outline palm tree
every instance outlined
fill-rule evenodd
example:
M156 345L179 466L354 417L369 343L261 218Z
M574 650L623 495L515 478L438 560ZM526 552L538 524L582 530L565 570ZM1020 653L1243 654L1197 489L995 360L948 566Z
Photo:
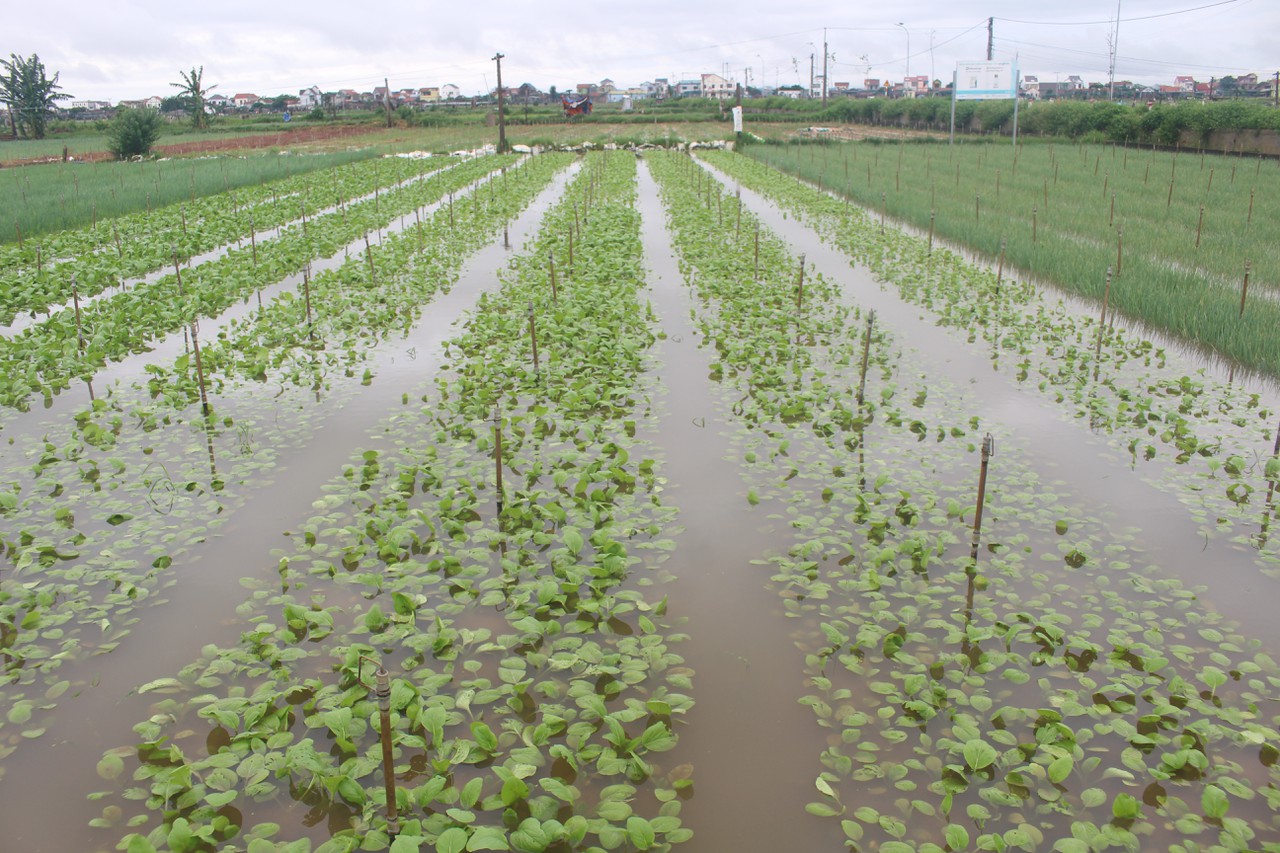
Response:
M0 101L8 106L12 130L16 137L21 128L30 138L44 139L47 118L56 106L56 101L72 97L60 91L57 72L50 80L46 75L45 67L36 53L26 59L16 54L12 54L9 60L0 59L0 67L4 68L0 76Z
M183 82L169 84L180 89L180 96L187 98L189 102L188 108L191 113L194 126L198 129L203 129L207 127L207 118L205 110L205 99L208 93L217 86L203 87L202 79L203 73L203 65L198 69L193 67L189 73L180 71Z

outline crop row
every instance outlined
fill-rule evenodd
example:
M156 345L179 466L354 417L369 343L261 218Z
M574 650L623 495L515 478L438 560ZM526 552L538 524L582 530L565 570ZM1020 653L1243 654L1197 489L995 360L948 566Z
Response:
M362 280L366 258L353 258L317 283L325 298L314 326L319 342L313 341L302 318L288 317L291 299L266 308L208 348L210 367L222 374L213 396L219 417L202 417L192 403L198 393L188 357L180 357L181 368L152 365L149 401L129 403L122 394L99 399L60 431L10 448L0 506L9 533L2 540L12 568L0 588L0 686L11 712L0 723L0 757L19 737L35 738L44 732L40 719L73 684L61 673L63 664L115 651L138 617L134 611L174 580L171 571L273 471L279 454L313 434L323 407L312 405L293 410L283 431L274 416L237 403L237 396L267 380L309 389L318 382L313 361L325 358L324 346L354 361L454 280L464 260L565 167L569 155L546 155L509 172L502 194L481 193L485 203L460 205L453 222L444 208L425 220L418 231L388 238L375 254L382 272L376 283ZM397 306L394 311L365 311L352 321L352 304ZM230 352L248 352L243 362L223 361ZM270 335L271 355L258 356ZM226 395L225 414L219 402Z
M762 410L740 409L750 433L739 437L752 497L796 532L786 556L773 559L773 583L795 619L813 693L800 698L829 735L809 812L839 819L848 847L889 851L1037 849L1046 843L1063 852L1150 845L1185 851L1214 844L1238 850L1275 835L1278 825L1274 765L1280 733L1258 705L1280 682L1277 663L1144 557L1142 543L1106 524L1035 473L1016 445L992 458L983 547L975 558L967 546L980 421L966 410L962 395L899 354L871 377L857 420L842 424L859 383L853 364L862 337L850 323L842 336L814 330L808 361L844 368L794 373L767 398L758 393L756 347L774 347L780 321L770 310L739 306L699 320L722 355L725 398L769 404ZM650 157L673 215L677 245L708 299L737 305L753 269L733 233L688 178L687 166ZM803 342L810 317L797 311L790 328Z
M328 257L398 217L438 200L483 175L514 162L508 157L478 159L426 179L283 230L279 237L252 248L231 250L219 260L168 275L90 305L80 312L64 311L10 339L0 341L0 404L23 408L33 392L47 396L64 390L75 376L89 378L108 361L145 349L149 341L209 316L217 316L235 302L288 275L299 273L317 256Z
M107 753L99 772L130 786L101 821L141 832L120 843L182 851L231 838L253 850L309 849L300 812L329 817L330 838L319 849L500 849L539 851L558 845L661 849L689 834L680 826L678 790L689 782L659 763L675 740L673 721L688 708L688 677L673 646L681 638L663 625L664 603L646 589L638 563L661 561L661 530L672 514L656 500L653 464L632 434L644 392L636 384L652 336L637 296L641 281L633 158L592 155L529 254L520 259L497 297L486 298L450 349L453 364L423 412L407 412L388 427L397 451L364 451L330 488L280 565L289 591L276 595L263 586L240 610L251 627L236 648L211 649L177 678L145 688L206 693L158 705L181 728L213 726L207 755L202 735L168 737L161 716L139 726L144 755L162 756L167 767L135 762L131 746ZM360 679L361 655L381 660L391 672L391 714L401 825L394 844L385 829L377 753L377 708ZM575 262L550 285L545 254L574 231ZM540 345L536 367L529 335L530 303ZM227 805L247 815L243 828L226 822ZM495 483L495 455L509 480L500 494Z
M73 299L72 280L81 299L172 265L175 253L183 261L249 237L252 232L270 230L322 211L441 168L450 161L386 158L369 160L320 173L312 173L95 223L92 227L60 232L35 240L0 247L0 324L9 324L18 313L48 311L50 307Z
M939 323L963 331L971 344L981 336L990 346L992 362L1029 387L1033 382L1043 395L1127 454L1135 467L1150 468L1149 479L1168 482L1209 528L1225 523L1227 530L1244 521L1268 490L1268 481L1280 474L1272 458L1277 416L1257 395L1237 386L1210 381L1201 371L1176 372L1180 362L1140 334L1115 327L1112 313L1104 323L1055 303L1032 283L999 277L999 272L975 265L953 251L930 247L926 238L879 227L870 214L742 156L711 153L705 159L743 184L761 191L805 220L854 260L868 266L877 277L894 285L904 299L930 309ZM1273 547L1262 549L1262 558L1270 564L1280 559Z

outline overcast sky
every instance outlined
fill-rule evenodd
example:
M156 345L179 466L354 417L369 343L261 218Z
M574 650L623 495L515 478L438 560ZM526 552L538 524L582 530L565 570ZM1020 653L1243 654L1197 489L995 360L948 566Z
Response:
M631 3L430 3L387 0L377 3L319 3L296 0L227 0L194 6L171 0L64 0L59 4L11 3L0 18L0 56L38 54L66 91L79 99L127 99L173 94L179 70L204 65L206 84L216 84L218 93L295 94L304 87L371 89L386 77L394 89L455 83L466 94L477 94L496 86L494 53L502 52L503 85L533 84L543 90L609 78L624 88L658 77L681 78L713 71L750 84L808 84L811 53L820 72L824 27L832 60L830 79L860 85L865 77L900 79L908 73L948 79L956 61L986 58L987 18L994 15L995 59L1018 60L1022 72L1049 80L1077 73L1087 81L1108 81L1111 33L1118 31L1115 79L1157 84L1187 73L1201 80L1250 72L1268 76L1280 68L1280 3L1275 0L1092 0L1052 4L1012 0L903 0L890 4L821 3L799 0L699 4L685 0L637 0Z

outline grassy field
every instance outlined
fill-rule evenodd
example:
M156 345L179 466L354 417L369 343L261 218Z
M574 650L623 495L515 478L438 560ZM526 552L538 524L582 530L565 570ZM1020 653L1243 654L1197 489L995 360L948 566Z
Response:
M357 136L287 146L293 156L278 156L285 147L239 152L233 148L216 157L203 156L137 163L83 162L40 164L0 170L0 194L7 202L0 206L0 243L9 242L66 228L81 227L109 217L160 206L368 157L411 150L426 150L439 153L476 148L497 142L497 127L487 125L480 112L443 127L371 128ZM723 139L729 127L719 122L656 122L652 124L563 123L507 127L507 140L512 144L560 146L589 142L598 145ZM187 134L161 139L161 144L217 139L235 143L226 133ZM38 143L8 143L0 152L3 158L17 146L51 145L60 156L62 142L55 138ZM91 134L73 138L83 150L90 150L102 138ZM771 138L782 139L799 126L781 125L769 128Z
M1003 249L1005 264L1093 299L1102 300L1111 270L1110 305L1145 323L1207 347L1252 368L1274 373L1280 362L1280 306L1280 168L1275 161L1102 146L1029 144L1015 148L1005 144L761 145L744 150L783 171L847 195L875 211L935 233L996 259ZM1242 310L1240 297L1248 269L1249 293Z

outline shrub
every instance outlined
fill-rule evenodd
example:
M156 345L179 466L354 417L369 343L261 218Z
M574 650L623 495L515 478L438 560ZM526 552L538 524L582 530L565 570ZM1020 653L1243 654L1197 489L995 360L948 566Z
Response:
M108 132L108 150L118 159L148 154L161 134L163 120L158 111L143 108L139 109L124 109L117 112Z

